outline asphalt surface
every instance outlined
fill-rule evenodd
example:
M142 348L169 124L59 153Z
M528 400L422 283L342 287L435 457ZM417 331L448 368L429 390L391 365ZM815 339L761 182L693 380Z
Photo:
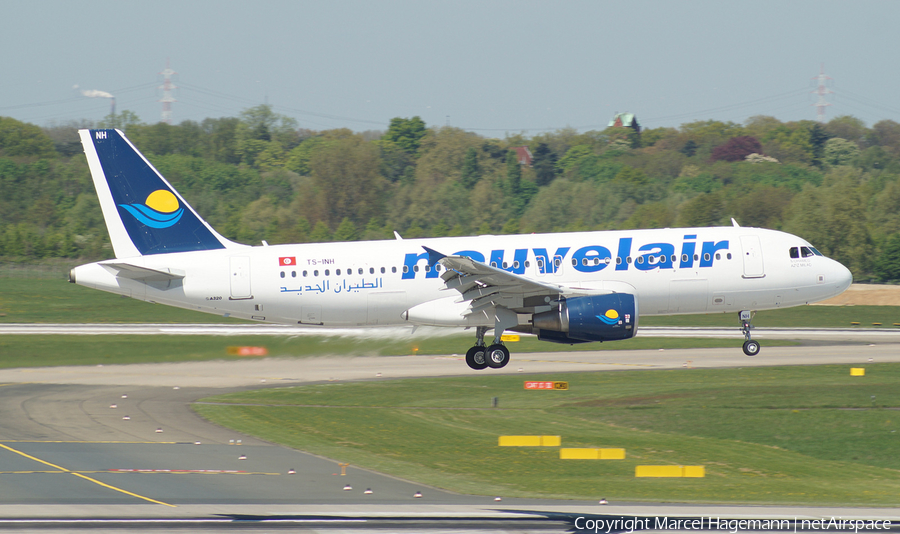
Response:
M264 442L208 423L190 409L191 402L210 395L243 389L328 381L379 380L406 377L466 375L472 373L459 356L410 356L367 358L248 359L243 361L85 367L0 369L0 531L98 529L111 532L161 528L200 531L271 528L305 531L487 531L494 532L567 531L575 518L598 514L626 515L815 518L835 516L900 521L900 511L887 509L668 505L529 500L457 495L350 466L342 477L340 459L325 459ZM508 368L482 372L539 374L581 371L782 365L837 364L900 361L900 346L858 332L842 342L852 344L791 347L765 347L755 359L744 356L738 348L650 351L619 351L515 354Z

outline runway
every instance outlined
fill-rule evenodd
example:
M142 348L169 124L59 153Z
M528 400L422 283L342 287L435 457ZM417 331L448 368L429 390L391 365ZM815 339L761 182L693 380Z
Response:
M308 327L272 324L239 324L235 325L213 324L50 324L9 323L0 325L0 335L190 335L245 336L249 335L270 336L341 336L361 338L398 339L410 337L426 338L461 334L462 330L458 329L433 327L421 327L414 330L410 327L394 327L349 329ZM823 328L769 328L754 328L753 337L760 339L795 339L822 340L834 342L852 341L867 342L900 342L900 327L827 329ZM643 337L686 337L743 339L739 327L650 327L640 326L638 336Z
M886 509L669 505L532 500L457 495L350 466L341 477L340 458L326 459L277 446L210 424L190 410L191 402L210 395L252 388L335 381L380 380L413 377L467 375L471 373L459 356L403 356L397 357L270 358L236 361L90 367L27 368L0 370L0 529L40 529L101 528L110 531L159 528L217 531L227 523L231 529L288 528L309 531L355 531L359 529L389 531L567 531L575 518L600 514L628 516L823 517L890 519L900 525L900 511ZM767 347L755 358L744 357L739 348L653 351L612 351L515 354L508 368L489 372L551 378L560 372L815 364L858 364L900 361L900 344L863 342L857 338L852 345Z

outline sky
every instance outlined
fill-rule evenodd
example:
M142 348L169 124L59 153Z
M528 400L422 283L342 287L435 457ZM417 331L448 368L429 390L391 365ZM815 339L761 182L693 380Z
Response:
M110 111L110 99L84 97L81 91L103 91L116 96L116 111L130 110L147 124L161 121L163 72L167 61L176 73L172 122L238 116L242 110L265 103L309 129L385 130L391 118L419 116L430 126L452 125L493 138L518 133L529 135L570 127L583 131L604 128L616 112L633 112L643 127L674 127L697 120L743 121L760 114L786 121L816 119L816 78L822 66L829 77L826 119L852 114L870 126L885 118L900 122L900 70L896 66L900 2L819 0L675 1L387 0L253 0L130 1L2 0L0 27L0 115L43 126L102 120Z

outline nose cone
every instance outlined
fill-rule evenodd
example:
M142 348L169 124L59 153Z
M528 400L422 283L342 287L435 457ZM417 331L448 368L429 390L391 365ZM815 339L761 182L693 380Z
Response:
M853 280L852 274L847 268L837 261L832 261L833 265L831 280L834 285L835 289L834 295L837 296L849 288Z

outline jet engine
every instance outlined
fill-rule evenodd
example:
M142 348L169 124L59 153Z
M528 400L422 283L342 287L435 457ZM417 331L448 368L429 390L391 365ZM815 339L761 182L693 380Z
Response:
M588 342L621 340L631 338L636 334L638 323L638 314L637 301L634 295L626 293L612 293L611 294L577 297L573 297L560 301L558 309L540 313L533 315L533 331L540 340L568 344Z

